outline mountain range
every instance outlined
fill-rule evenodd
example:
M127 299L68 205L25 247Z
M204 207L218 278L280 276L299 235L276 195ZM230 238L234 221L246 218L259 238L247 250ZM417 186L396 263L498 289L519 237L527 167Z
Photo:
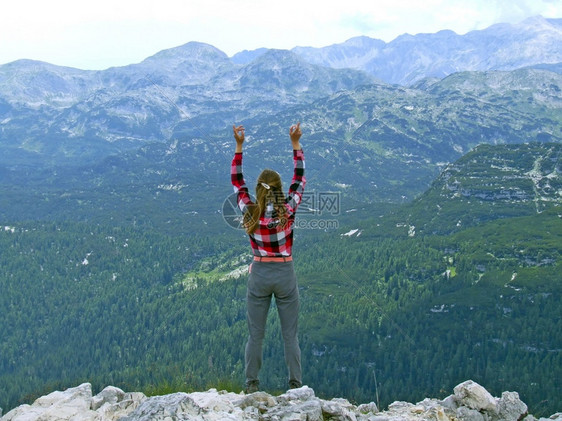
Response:
M107 156L154 142L164 143L189 137L209 139L215 136L225 137L225 130L234 122L252 122L289 111L295 118L302 109L318 107L331 96L359 89L359 95L364 95L365 87L371 87L372 103L378 105L380 115L400 114L389 129L393 135L409 137L412 127L399 127L411 105L408 98L430 104L437 100L435 112L442 111L441 104L454 98L453 90L470 97L462 100L478 102L478 107L493 107L493 103L485 105L479 95L498 95L512 104L520 98L509 99L509 95L524 95L527 90L534 90L529 107L557 107L557 103L541 103L554 98L559 101L559 77L550 73L558 71L562 58L562 20L536 17L515 25L503 24L461 35L446 31L435 34L405 35L388 44L363 37L320 49L298 47L291 51L263 49L238 54L231 58L212 46L193 42L158 53L137 64L100 71L85 71L28 60L22 60L0 66L0 139L3 149L0 165L9 166L32 162L35 167L97 161ZM373 110L365 110L347 122L343 135L352 138ZM522 73L504 76L461 72L507 71L530 66L545 68L550 72ZM441 90L437 80L454 72L457 76L446 83L465 85L469 90L456 86ZM325 122L317 119L304 122L313 126L312 133L320 131ZM501 126L494 121L484 122L490 132ZM393 103L394 97L404 104L402 110ZM423 98L432 84L433 97ZM533 139L535 134L522 132L521 136ZM466 152L471 146L456 145ZM474 82L484 83L477 91ZM550 135L547 121L546 136Z
M508 24L497 24L483 30L477 30L461 35L449 30L444 30L433 34L403 35L388 43L366 37L352 38L344 43L317 49L298 47L292 50L309 62L336 68L351 68L363 70L387 83L408 86L424 78L433 77L441 78L460 71L512 70L538 64L554 64L562 62L562 50L560 42L562 34L562 19L546 19L538 16L514 25Z

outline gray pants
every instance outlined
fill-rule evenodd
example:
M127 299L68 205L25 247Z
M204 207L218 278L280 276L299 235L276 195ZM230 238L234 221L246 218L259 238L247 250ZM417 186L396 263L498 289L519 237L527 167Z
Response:
M289 373L289 381L294 380L302 383L301 366L301 354L297 335L298 329L299 295L297 282L292 261L288 262L263 262L256 261L252 262L247 288L247 319L249 331L249 336L245 351L246 381L258 380L258 374L262 364L262 345L265 334L266 321L272 298L274 295L279 316L284 344L284 354Z

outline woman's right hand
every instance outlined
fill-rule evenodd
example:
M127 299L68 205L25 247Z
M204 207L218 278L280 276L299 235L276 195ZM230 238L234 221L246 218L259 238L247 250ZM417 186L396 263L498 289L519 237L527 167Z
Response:
M291 126L289 131L290 137L292 144L294 150L298 150L301 149L300 144L300 138L302 134L300 127L300 122L295 125Z

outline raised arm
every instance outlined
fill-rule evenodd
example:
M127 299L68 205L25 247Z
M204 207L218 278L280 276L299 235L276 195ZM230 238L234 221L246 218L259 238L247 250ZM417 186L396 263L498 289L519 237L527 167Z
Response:
M300 127L300 122L295 125L291 126L289 133L293 149L294 171L286 202L290 213L295 213L299 204L301 203L305 185L306 184L305 173L305 166L304 153L300 144L300 138L302 134Z
M236 142L236 146L235 153L242 153L244 140L245 140L245 130L243 126L241 125L237 127L233 124L233 129L234 135Z
M246 211L248 205L252 204L252 202L243 176L242 165L243 159L242 152L245 136L244 131L244 127L240 125L239 127L233 126L234 135L236 142L236 147L234 157L231 164L231 182L237 195L238 206L243 213Z
M289 132L291 141L293 148L293 150L301 150L300 142L300 138L302 134L300 127L300 122L295 125L291 125Z

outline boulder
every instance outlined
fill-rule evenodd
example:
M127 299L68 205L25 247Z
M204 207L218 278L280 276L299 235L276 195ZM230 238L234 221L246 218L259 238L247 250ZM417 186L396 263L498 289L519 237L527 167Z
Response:
M56 391L39 398L31 405L23 405L12 410L2 417L2 421L29 421L33 420L50 421L70 420L77 421L100 421L99 414L91 410L92 394L91 384L85 383L77 387L68 389L64 391Z
M196 404L186 393L180 392L161 396L150 397L145 400L133 411L126 417L121 418L122 421L161 421L174 420L191 419L199 415L200 411Z
M503 392L502 397L498 400L497 404L498 412L498 419L504 421L517 421L523 419L527 415L528 409L527 405L520 400L517 392Z
M284 403L298 400L303 401L309 400L315 398L315 394L313 389L307 386L302 386L301 388L291 389L285 393L280 395L277 399L279 403Z
M372 402L364 404L360 404L357 409L361 414L375 414L379 412L377 405L373 402Z
M454 389L455 400L462 406L479 411L483 411L497 413L497 406L496 399L483 387L477 383L471 380L469 380L457 385Z
M486 421L483 414L478 411L477 410L468 408L469 407L462 407L458 408L456 412L457 416L460 421Z
M113 386L109 386L104 388L101 392L92 398L91 409L95 411L99 409L104 403L114 404L122 401L125 395L125 392L118 388Z
M302 386L301 388L291 389L285 393L277 397L278 405L270 409L259 418L265 421L270 420L278 420L297 421L301 420L318 421L323 420L322 404L318 398L316 398L313 389L307 386Z
M367 418L368 421L456 421L457 419L454 412L449 409L444 407L437 400L427 399L414 405L415 404L404 402L395 402L390 405L389 406L388 410L380 413L375 416Z
M268 411L260 417L260 420L267 421L275 421L279 420L290 421L323 421L324 419L322 410L322 406L319 400L315 399L313 400L298 400L286 403L286 404L277 406Z
M458 405L456 399L454 395L450 395L444 399L440 402L442 406L449 409L453 411L455 411L458 409Z
M268 409L277 405L277 400L272 396L264 392L256 392L243 397L238 403L238 406L242 409L250 408L252 407L257 409L261 413L265 413Z
M207 392L181 393L151 397L142 402L138 407L127 416L120 419L120 421L145 421L192 420L209 421L255 419L259 418L259 410L254 406L250 406L250 402L257 404L265 401L268 406L272 402L263 395L263 400L257 396L260 392L248 396L211 389Z
M144 394L139 392L125 393L122 395L118 392L114 395L110 395L97 410L100 415L100 421L114 421L126 416L136 409L147 398ZM116 402L113 397L117 398Z
M350 404L347 400L343 399L337 399L337 398L330 401L322 401L321 406L323 417L322 419L349 421L356 421L357 419L354 406Z

